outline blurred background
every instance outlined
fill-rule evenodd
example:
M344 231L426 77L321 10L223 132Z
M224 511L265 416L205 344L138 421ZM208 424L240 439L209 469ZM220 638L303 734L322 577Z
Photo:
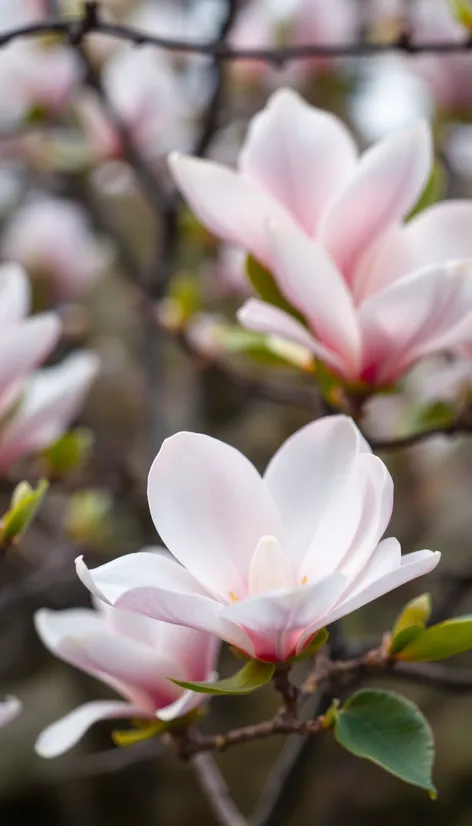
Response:
M104 686L51 657L36 636L31 618L38 607L58 609L88 605L88 595L76 577L73 559L82 552L91 566L157 542L145 499L146 474L163 437L183 428L209 433L238 447L261 468L287 435L320 413L311 379L235 330L234 313L250 290L240 251L217 243L173 196L165 160L168 150L196 152L234 165L249 119L281 84L298 89L305 99L342 117L363 147L422 116L433 123L437 158L432 197L470 197L472 189L472 53L411 55L401 50L362 57L362 42L388 42L407 32L414 42L465 40L467 33L444 0L239 0L227 38L234 48L274 48L305 43L360 45L355 56L298 60L278 67L263 61L241 60L218 66L206 57L144 46L137 49L97 32L76 47L53 35L15 40L0 49L0 258L23 264L31 280L34 312L54 307L63 319L64 334L49 363L54 364L81 347L99 354L101 370L75 423L94 442L83 462L65 472L50 455L28 456L5 471L0 483L2 512L6 512L15 481L44 474L55 477L39 516L21 543L0 558L0 692L21 697L25 711L0 733L0 823L4 826L140 826L215 822L192 771L153 741L119 750L110 743L111 724L96 726L83 742L62 758L45 762L34 754L34 741L43 727L84 701L110 696ZM435 781L441 792L438 801L338 749L332 737L305 743L286 793L272 819L253 822L325 826L416 825L423 816L432 824L472 825L472 697L396 682L394 687L419 703L433 726L437 742ZM472 441L440 438L385 457L397 484L392 532L407 551L425 547L443 550L443 565L428 581L436 607L447 601L452 612L472 610ZM203 41L218 38L227 10L226 0L101 0L102 19L166 38ZM278 738L234 749L216 759L244 813L252 810L283 744ZM409 379L401 394L373 403L366 416L367 432L394 437L416 422L431 379L427 367ZM1 31L59 16L74 20L84 12L82 0L0 0ZM424 590L422 583L408 586L347 618L344 629L351 637L379 639L408 598ZM245 698L215 700L206 728L216 731L262 719L277 707L270 687ZM235 667L229 652L224 652L222 673ZM472 655L464 655L457 664L472 667ZM455 382L446 404L460 392Z

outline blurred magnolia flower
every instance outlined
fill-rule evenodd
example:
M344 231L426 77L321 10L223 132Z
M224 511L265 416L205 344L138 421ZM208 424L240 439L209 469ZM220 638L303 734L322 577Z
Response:
M9 696L4 701L0 701L0 727L3 727L12 721L21 713L22 707L22 703L17 697Z
M53 442L64 432L82 404L92 381L98 370L98 359L93 353L84 351L74 354L57 366L37 371L35 369L52 351L60 336L61 324L58 316L54 313L43 313L27 319L30 300L29 284L22 268L12 263L0 268L0 471L5 472L17 459L46 447Z
M116 610L97 600L96 609L74 609L55 612L43 609L35 614L36 629L43 643L54 655L107 684L126 699L94 701L81 706L44 730L37 740L36 749L41 756L49 758L59 755L77 743L90 726L101 720L120 718L168 722L188 714L204 702L204 696L178 688L169 678L185 681L213 680L216 676L213 671L217 654L217 646L215 638L206 633L155 621Z
M50 285L56 299L72 299L86 292L103 272L110 256L104 245L97 241L88 223L86 214L80 206L69 200L50 197L39 197L16 210L10 222L5 229L1 246L4 258L17 262L26 268L33 280L44 281Z
M269 661L282 661L303 651L323 627L435 567L441 554L425 550L402 557L397 539L382 539L392 511L393 482L384 464L373 454L351 419L339 415L317 420L290 437L271 460L263 478L246 458L234 448L207 436L183 432L165 441L150 471L148 487L149 506L156 527L178 562L148 553L128 555L90 571L79 557L76 567L83 582L96 596L121 609L214 633L250 656Z
M185 107L179 82L169 62L151 47L132 50L125 47L116 52L106 64L103 73L103 85L110 102L137 148L148 157L155 157L167 151L171 145L185 146L187 142L187 126L184 119ZM79 104L79 114L90 149L98 159L120 158L123 154L120 136L96 99L91 97L84 97Z
M271 268L283 296L305 317L309 330L285 312L253 298L240 312L240 322L253 330L275 334L308 348L342 378L385 386L407 371L417 359L472 339L472 264L457 259L472 259L472 203L465 201L451 201L431 207L404 226L402 222L417 202L429 178L432 165L431 134L425 122L383 140L359 157L353 140L343 123L332 115L307 105L295 92L280 89L253 120L235 172L217 163L173 154L169 163L177 183L200 220L215 234L248 250L263 264Z

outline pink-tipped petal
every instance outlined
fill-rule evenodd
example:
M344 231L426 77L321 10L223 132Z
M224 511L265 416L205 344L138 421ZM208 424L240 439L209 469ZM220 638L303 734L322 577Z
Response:
M155 719L154 714L143 712L141 708L126 702L118 701L94 701L81 706L48 727L41 733L36 742L35 749L40 756L47 759L59 756L79 742L90 727L101 720L127 718L131 719L142 718Z
M360 161L355 174L346 188L329 206L324 216L320 230L320 241L325 246L349 281L360 258L383 231L405 217L417 201L428 179L432 164L432 147L430 131L426 123L421 123L414 128L384 140L365 152Z
M272 223L267 226L273 255L273 269L278 285L290 303L304 315L320 341L325 347L337 354L342 361L344 372L348 377L355 377L359 366L360 352L360 333L351 296L341 275L336 266L320 246L309 238L303 231L294 225L279 225Z
M177 184L192 210L201 222L214 234L219 238L242 247L250 252L263 263L269 263L270 257L264 223L270 218L276 218L281 221L291 221L289 215L273 198L254 183L236 172L217 163L173 153L169 159L170 169Z
M342 122L333 115L309 105L292 89L280 89L273 94L265 108L251 120L245 144L240 155L239 165L242 173L257 183L277 201L282 204L308 234L314 235L326 204L341 191L355 167L357 151L352 137Z
M226 600L231 591L237 596L244 595L248 565L260 537L270 534L281 539L280 519L274 504L259 474L251 463L236 449L208 436L193 433L181 432L165 441L150 470L148 482L148 495L150 511L158 532L174 556L202 583Z

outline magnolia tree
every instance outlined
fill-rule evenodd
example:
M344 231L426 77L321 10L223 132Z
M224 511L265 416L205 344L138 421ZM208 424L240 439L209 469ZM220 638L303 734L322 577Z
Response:
M0 505L2 689L0 707L0 797L13 799L13 825L24 821L17 790L26 801L47 763L55 782L124 771L111 796L123 795L123 812L93 803L89 788L79 822L126 824L163 818L176 823L214 818L224 826L267 826L278 823L375 823L391 809L413 826L420 808L432 822L466 823L471 799L452 785L472 761L472 744L461 708L433 692L472 694L472 616L465 613L471 596L469 436L472 431L472 227L470 125L472 7L466 0L408 3L343 0L197 0L193 2L12 0L12 9L0 10L0 192ZM28 807L27 822L70 824L76 816L77 796L56 799L57 817ZM159 756L159 773L140 776L138 798L133 765ZM375 112L380 139L372 143L369 110L384 96L389 106ZM375 101L366 76L378 72ZM194 770L203 795L197 795L188 770ZM403 799L400 781L416 788Z

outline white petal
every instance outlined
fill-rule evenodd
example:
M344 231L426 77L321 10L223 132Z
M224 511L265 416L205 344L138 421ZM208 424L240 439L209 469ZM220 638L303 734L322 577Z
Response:
M165 441L150 470L148 484L148 496L150 509L156 528L169 549L194 576L226 601L230 592L239 597L246 593L249 564L261 535L272 535L280 539L280 520L274 504L257 470L238 450L213 438L199 434L182 432Z
M12 696L8 696L5 700L0 702L0 727L3 727L15 719L21 712L23 707L21 701L16 697Z
M21 266L11 263L0 265L0 329L3 333L6 327L19 322L26 316L29 310L30 302L30 289L28 279L25 271Z
M403 218L413 207L427 182L432 164L432 148L430 130L426 123L421 123L414 128L383 140L363 154L355 174L346 188L328 207L320 231L320 240L331 254L349 281L361 256L383 231Z
M168 721L176 719L185 715L202 704L209 698L204 695L193 691L186 690L175 702L166 707L159 709L156 713L157 718L164 721ZM214 672L205 675L203 679L207 682L214 682L218 680L218 674Z
M53 313L45 313L28 319L19 324L8 327L0 337L0 394L5 392L11 383L23 378L43 360L53 348L59 337L61 327L59 318Z
M452 200L436 204L425 210L407 224L403 231L406 244L411 251L414 261L415 269L445 263L453 260L472 259L472 234L470 230L472 223L472 205L470 201Z
M134 718L146 717L154 719L154 714L145 714L140 708L128 703L117 701L94 701L86 704L76 709L58 721L49 726L41 733L36 742L35 747L36 752L43 758L52 758L62 754L76 744L93 724L105 719Z
M337 195L345 184L355 167L357 152L353 139L343 123L333 115L309 105L295 92L289 89L280 89L273 94L265 108L251 120L245 144L240 155L240 170L280 202L309 235L314 235L322 212L329 200Z
M248 329L265 334L278 336L307 349L327 365L338 371L342 370L343 364L339 356L333 353L316 340L302 324L286 312L276 307L257 299L253 298L246 301L237 313L237 317L242 326Z
M170 169L179 188L195 214L208 229L219 238L242 247L264 263L268 263L270 258L265 228L265 223L268 218L276 218L281 221L291 221L287 212L267 193L254 183L236 172L217 163L173 153L169 159Z
M288 589L296 585L291 569L290 560L287 554L275 537L269 536L264 536L260 540L254 552L249 569L249 595L255 595L278 589Z
M304 315L321 343L341 358L346 376L355 376L359 367L360 353L360 334L352 298L340 273L333 262L318 244L313 241L301 230L294 225L272 223L267 225L273 256L273 271L279 287L290 303Z
M396 378L407 370L419 358L457 345L471 337L472 303L472 262L457 262L425 269L402 279L366 301L359 310L364 339L364 377L370 381L385 383Z
M352 470L356 457L362 452L370 449L352 420L344 416L328 416L309 424L291 436L274 455L265 472L264 479L274 499L283 521L285 533L289 538L291 553L300 565L303 560L317 528L330 501L337 496L340 488Z

